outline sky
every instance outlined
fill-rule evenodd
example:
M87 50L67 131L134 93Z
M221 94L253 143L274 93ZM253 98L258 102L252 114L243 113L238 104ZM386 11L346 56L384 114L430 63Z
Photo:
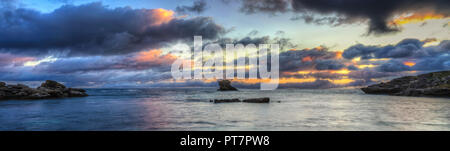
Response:
M183 57L173 51L172 46L181 43L192 44L193 36L202 36L205 43L256 43L279 43L282 47L279 53L280 59L280 88L327 88L361 86L391 79L396 77L450 69L450 2L445 0L370 0L364 1L348 0L164 0L9 0L1 0L0 5L0 74L0 81L36 85L46 80L55 80L74 87L181 87L216 86L215 80L174 80L171 74L171 66L174 61ZM239 87L257 87L260 80L241 80L235 79L233 84Z

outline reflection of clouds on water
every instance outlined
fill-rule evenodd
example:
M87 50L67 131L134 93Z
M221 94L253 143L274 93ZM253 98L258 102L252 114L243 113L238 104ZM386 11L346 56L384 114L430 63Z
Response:
M367 95L356 89L322 89L318 90L298 89L281 89L273 91L261 91L254 89L241 89L235 92L219 92L214 88L166 88L158 89L87 89L90 96L85 98L59 99L36 101L0 101L0 130L450 130L450 102L445 98L405 97L378 95ZM234 103L215 104L208 101L211 99L271 97L272 103L266 104Z

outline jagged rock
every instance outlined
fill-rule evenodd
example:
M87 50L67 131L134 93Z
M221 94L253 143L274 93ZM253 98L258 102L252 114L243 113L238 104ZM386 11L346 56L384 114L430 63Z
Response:
M231 86L231 82L228 80L220 80L219 82L218 80L219 87L218 91L237 91L237 89L235 87Z
M11 99L43 99L50 98L73 97L79 97L88 96L85 90L81 89L71 88L67 88L63 85L55 81L47 80L45 83L41 84L41 86L35 89L22 84L12 85L8 85L4 84L4 86L0 86L0 100Z
M448 88L431 88L429 89L425 89L423 92L424 95L434 96L449 97L450 97L450 89Z
M51 97L50 94L43 92L37 92L39 93L34 93L30 95L28 99L42 99Z
M63 85L55 81L50 80L46 80L45 83L42 83L41 86L42 87L50 89L63 89L67 88Z
M210 100L210 102L219 103L225 103L238 102L242 102L238 99L213 99L215 100Z
M382 83L368 86L360 89L368 94L384 94L404 96L433 96L446 97L450 97L450 71L442 71L438 72L434 72L420 75L416 76L408 76L394 79L386 83Z
M270 98L253 98L251 99L244 99L243 102L250 103L269 103L270 102Z
M0 99L6 96L6 93L4 91L0 91Z

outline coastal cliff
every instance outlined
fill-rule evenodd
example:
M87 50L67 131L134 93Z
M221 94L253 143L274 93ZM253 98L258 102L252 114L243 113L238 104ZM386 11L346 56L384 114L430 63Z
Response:
M72 88L68 88L62 84L59 83L55 81L49 80L45 81L47 82L42 83L40 87L36 88L31 88L27 86L22 84L12 85L6 85L6 83L2 82L0 82L0 100L15 99L43 99L52 98L75 97L81 97L88 96L85 90L81 89Z
M416 76L407 76L399 78L394 79L388 82L372 85L360 89L368 94L383 94L403 96L431 96L446 97L450 97L450 71L441 71L439 72L434 72L420 75Z

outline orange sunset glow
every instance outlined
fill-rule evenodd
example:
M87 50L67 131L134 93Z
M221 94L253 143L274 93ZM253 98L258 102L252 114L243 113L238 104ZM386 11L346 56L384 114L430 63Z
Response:
M162 55L162 50L157 49L155 50L143 51L139 53L138 54L134 59L138 62L146 62L162 64L168 64L173 62L177 57L170 54Z
M447 17L441 14L427 13L421 14L423 13L412 13L414 14L410 14L402 15L393 19L390 23L392 25L401 25L405 24L412 23L422 22L427 20L438 19L446 18Z
M403 62L404 65L412 67L413 66L417 63L414 63L416 62L407 61Z
M342 56L343 52L341 51L337 51L336 54L336 59L342 59Z
M309 56L302 58L302 62L308 62L312 61L312 58Z
M300 78L294 78L290 77L292 78L280 78L279 80L279 84L285 84L304 83L310 83L320 79L315 78L314 77ZM251 84L268 83L272 81L269 79L235 79L231 80L235 83L250 84ZM334 84L341 85L348 84L355 81L355 80L347 78L344 78L340 79L321 79L319 80L326 80ZM216 80L218 79L206 79L202 81L208 83L209 83L218 81ZM184 82L186 81L181 81Z
M160 8L156 9L151 10L153 14L151 17L156 21L151 25L154 26L155 26L163 24L168 22L172 20L173 18L174 12L172 10L168 10Z

